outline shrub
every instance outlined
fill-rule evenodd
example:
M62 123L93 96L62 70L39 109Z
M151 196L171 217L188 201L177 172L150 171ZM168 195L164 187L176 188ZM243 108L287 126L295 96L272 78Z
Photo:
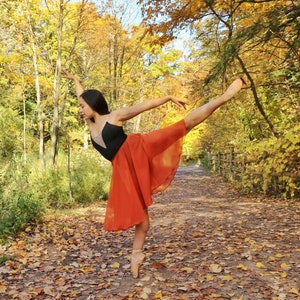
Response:
M48 209L63 209L76 207L77 205L88 204L98 200L106 199L109 190L110 176L110 165L103 161L95 151L84 151L74 154L70 177L68 172L68 168L64 153L60 160L63 164L58 165L54 168L49 168L43 171L40 169L38 160L34 159L24 167L20 157L19 162L16 157L8 162L1 162L0 183L0 207L1 211L0 222L0 238L10 235L13 236L23 228L25 224L38 221Z
M64 208L70 208L73 204L73 199L69 195L69 190L67 174L66 170L61 167L59 168L51 168L44 171L32 171L29 177L29 182L31 190L34 191L35 195L49 208L59 209Z
M77 203L85 204L90 203L97 200L102 200L107 199L109 189L111 170L109 164L105 163L95 151L85 151L79 153L73 160L73 165L71 178L72 190L73 197Z
M33 223L37 222L41 218L44 213L44 209L42 204L28 191L23 189L17 192L8 199L2 198L0 202L1 213L0 218L0 239L4 239L8 236L13 236L21 230L25 225L29 223Z
M300 134L299 136L300 128L299 125L287 131L285 135L279 138L271 138L265 141L261 141L257 143L253 143L253 145L247 149L248 157L247 156L248 161L244 175L244 187L249 190L263 191L264 193L280 195L283 198L295 198L300 196L300 175L299 171L300 161Z

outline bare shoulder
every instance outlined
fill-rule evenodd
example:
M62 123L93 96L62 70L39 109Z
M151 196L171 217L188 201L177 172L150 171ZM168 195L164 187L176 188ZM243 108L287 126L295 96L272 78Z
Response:
M112 111L107 117L107 121L111 124L119 126L122 126L123 125L121 114L119 110L114 110L116 111Z

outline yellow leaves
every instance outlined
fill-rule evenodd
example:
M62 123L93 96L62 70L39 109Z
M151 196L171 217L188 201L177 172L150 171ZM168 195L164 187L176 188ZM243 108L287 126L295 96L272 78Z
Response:
M289 265L285 264L287 263L283 263L280 265L282 269L287 270L289 270L290 269Z
M216 280L221 280L225 282L229 282L229 281L233 280L233 279L232 275L228 274L222 276L218 275L214 276L213 274L208 274L204 276L199 275L198 279L200 283L213 281Z
M263 263L259 262L257 262L256 265L257 268L265 268L265 265Z
M78 269L84 273L90 273L94 271L94 269L89 266L84 268Z
M210 295L210 298L214 299L223 297L219 294L213 293Z
M299 289L297 288L291 288L289 291L289 293L297 295L299 295Z
M161 291L158 291L154 296L155 299L161 299L163 296Z
M235 268L240 269L244 271L247 271L249 269L243 264L241 263Z
M112 265L113 268L118 269L120 266L121 265L117 262L114 262Z
M285 271L281 273L281 276L282 278L286 278L287 277L287 273Z
M274 256L277 258L281 258L285 257L285 255L280 253L278 253Z
M272 262L276 261L276 258L273 256L269 256L267 260L267 262Z
M7 286L3 284L0 284L0 294L6 292L7 288Z
M222 277L222 280L225 281L231 281L232 280L232 276L230 275L226 275Z

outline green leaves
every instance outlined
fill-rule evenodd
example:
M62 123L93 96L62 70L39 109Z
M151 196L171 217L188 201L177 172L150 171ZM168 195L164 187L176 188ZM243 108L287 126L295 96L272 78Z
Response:
M266 141L256 142L248 146L246 157L249 162L246 167L244 183L245 187L256 186L263 190L263 193L280 194L282 198L293 197L299 195L300 189L299 183L300 173L300 160L299 156L300 148L300 126L298 125L287 131L283 137L270 139Z

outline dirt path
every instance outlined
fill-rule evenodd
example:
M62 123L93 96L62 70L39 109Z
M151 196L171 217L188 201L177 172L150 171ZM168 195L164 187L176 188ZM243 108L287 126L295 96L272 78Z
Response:
M7 257L0 267L0 299L163 299L167 300L186 299L226 299L251 300L268 299L272 300L293 299L300 299L300 205L268 199L258 199L241 196L219 179L208 175L200 167L185 167L179 169L174 182L166 192L155 197L155 204L149 209L152 223L145 249L147 256L141 268L139 279L133 279L130 274L129 258L133 231L110 233L103 231L101 224L104 212L103 204L75 211L68 215L50 216L48 220L36 228L27 228L25 233L15 241L0 250L0 257Z

